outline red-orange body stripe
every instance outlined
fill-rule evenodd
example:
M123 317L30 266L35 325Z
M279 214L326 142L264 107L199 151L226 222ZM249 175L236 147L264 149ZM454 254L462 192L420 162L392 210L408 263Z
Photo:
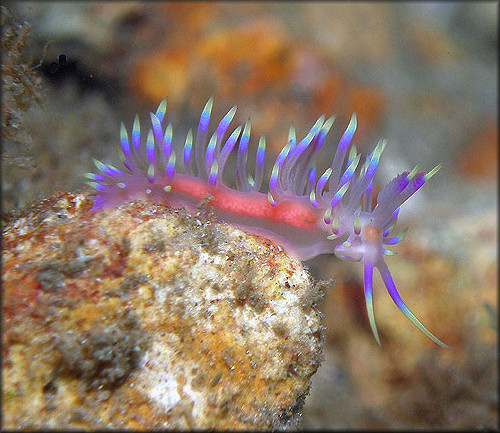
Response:
M265 194L254 192L241 192L222 186L215 187L208 185L206 180L179 175L174 182L170 185L172 192L178 193L189 197L196 200L200 200L209 194L214 198L209 203L219 210L233 214L260 219L266 221L288 225L303 230L317 230L317 223L319 216L313 209L300 203L288 201L282 202L274 206L269 203Z

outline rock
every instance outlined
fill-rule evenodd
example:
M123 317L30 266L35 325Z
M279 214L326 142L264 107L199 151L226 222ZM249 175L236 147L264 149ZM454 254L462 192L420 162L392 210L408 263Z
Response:
M313 375L321 362L322 329L316 303L319 291L300 262L290 258L276 245L228 226L211 221L205 210L192 217L183 211L137 201L101 211L91 211L92 197L85 194L59 193L25 210L19 217L6 222L3 235L3 424L5 428L71 428L92 429L101 428L146 429L161 428L270 429L296 426Z

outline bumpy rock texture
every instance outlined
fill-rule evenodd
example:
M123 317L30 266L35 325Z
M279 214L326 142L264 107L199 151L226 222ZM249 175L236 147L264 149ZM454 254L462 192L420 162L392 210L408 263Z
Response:
M128 428L135 429L168 428L263 429L296 426L313 375L321 361L322 329L316 303L319 294L300 262L292 260L274 245L228 226L214 223L205 209L193 217L183 212L141 202L126 203L118 208L95 212L91 210L92 198L82 194L57 194L25 210L18 218L7 222L3 235L3 424L5 428Z

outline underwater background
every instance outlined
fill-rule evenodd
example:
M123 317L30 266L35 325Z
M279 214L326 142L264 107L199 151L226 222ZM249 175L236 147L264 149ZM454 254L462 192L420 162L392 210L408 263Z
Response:
M116 165L120 120L129 128L136 113L143 118L166 96L168 100L167 116L178 129L179 147L185 132L194 125L206 100L213 94L218 117L237 104L236 122L252 118L254 138L265 132L270 156L277 153L285 143L291 122L302 137L321 114L337 115L333 130L342 131L354 110L358 118L355 144L365 155L382 136L389 140L377 174L380 186L417 164L424 172L441 163L444 168L401 208L398 227L411 229L388 263L403 299L429 329L452 348L446 351L431 343L400 314L376 277L374 303L382 345L378 348L371 334L362 293L362 272L359 266L322 256L306 263L316 279L332 278L321 305L325 333L324 360L316 375L304 408L301 427L308 429L342 428L363 429L413 428L460 429L498 429L497 180L498 168L498 2L387 3L265 2L220 3L174 2L147 3L133 2L10 2L2 10L2 211L14 213L27 203L43 199L55 191L87 191L83 174L92 170L92 157ZM334 133L324 144L336 144Z

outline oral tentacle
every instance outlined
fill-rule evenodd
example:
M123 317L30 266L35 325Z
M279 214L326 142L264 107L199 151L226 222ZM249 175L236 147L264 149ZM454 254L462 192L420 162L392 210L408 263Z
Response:
M373 263L370 261L364 261L364 292L367 311L368 316L370 325L375 339L378 346L381 346L380 340L377 329L374 315L373 302L372 292L373 286Z
M405 316L422 332L433 341L440 346L444 348L450 348L448 346L430 332L416 317L403 302L395 286L394 282L390 273L386 265L382 260L377 265L381 276L387 289L389 294L396 305Z

